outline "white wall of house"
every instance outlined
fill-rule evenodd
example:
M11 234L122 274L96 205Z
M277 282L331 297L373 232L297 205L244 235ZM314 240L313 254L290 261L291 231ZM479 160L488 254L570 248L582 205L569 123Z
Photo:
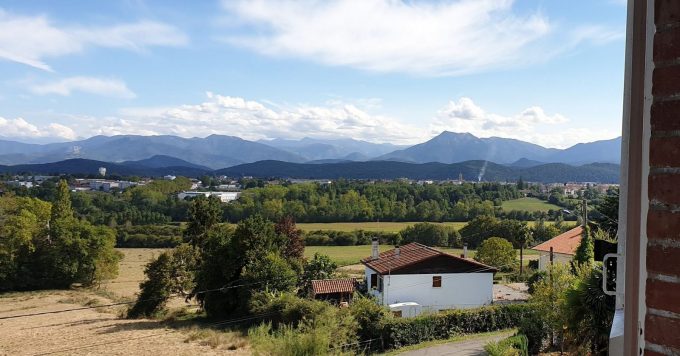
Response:
M383 276L383 292L376 290L371 291L381 304L386 305L405 302L415 302L423 306L423 310L435 311L446 309L471 308L492 304L493 298L493 273L446 273L444 274L419 274L387 275ZM441 276L441 287L433 287L433 276ZM370 289L370 274L376 273L367 267L365 271L366 277Z
M548 271L550 264L550 252L539 251L539 263L538 267L539 271ZM566 264L571 262L573 258L573 255L557 253L553 253L553 262L556 264Z

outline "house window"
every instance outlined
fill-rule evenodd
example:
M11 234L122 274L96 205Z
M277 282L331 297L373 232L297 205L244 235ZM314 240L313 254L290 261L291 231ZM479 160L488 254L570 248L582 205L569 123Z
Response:
M442 281L441 276L433 276L432 279L432 287L436 288L440 288L441 287L441 283Z
M378 278L377 274L374 273L370 275L370 288L373 289L378 287Z
M383 292L383 278L379 278L378 281L378 291Z
M392 311L393 316L399 318L403 317L402 316L402 311L400 310L394 310L396 311Z

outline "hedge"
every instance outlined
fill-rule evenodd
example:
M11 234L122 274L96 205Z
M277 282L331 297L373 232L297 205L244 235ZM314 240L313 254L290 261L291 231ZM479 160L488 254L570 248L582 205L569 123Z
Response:
M430 314L414 318L400 318L388 319L383 325L384 348L396 348L438 339L447 339L457 335L479 333L499 330L517 327L523 318L533 312L537 308L532 304L512 304L484 307L473 309L455 310L434 314Z

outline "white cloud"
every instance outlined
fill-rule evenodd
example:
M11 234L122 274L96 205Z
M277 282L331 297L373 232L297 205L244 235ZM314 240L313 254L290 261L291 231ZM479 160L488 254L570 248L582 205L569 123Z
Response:
M268 138L301 138L308 136L319 138L328 138L349 137L377 142L412 143L427 139L427 133L424 129L401 123L396 119L369 113L352 104L345 104L337 102L324 106L299 105L285 108L237 97L223 96L207 92L207 101L194 105L184 105L172 108L128 108L120 111L120 116L100 119L89 119L78 127L87 128L89 134L170 134L188 137L216 134L231 135L253 140Z
M613 31L603 27L577 26L567 29L555 26L539 11L519 15L513 8L514 0L448 0L433 2L406 1L400 0L326 1L222 0L223 7L231 21L224 29L231 32L222 38L228 43L248 48L266 55L296 57L332 66L346 66L380 72L403 72L422 75L460 75L539 62L563 53L584 42L598 44L621 38L623 31Z
M8 119L0 117L0 135L4 137L19 138L52 138L72 140L77 137L74 131L69 127L56 123L52 123L42 128L28 122L22 118Z
M530 107L515 115L506 116L487 112L475 104L472 99L464 97L456 101L450 101L445 107L440 110L430 126L432 133L438 133L445 130L459 132L468 132L479 137L498 137L513 138L538 144L547 147L564 148L578 143L612 138L621 135L614 130L601 130L581 128L565 127L569 120L560 114L547 114L542 107L534 106Z
M46 58L56 57L81 52L88 46L116 48L139 51L151 46L176 46L185 44L188 40L186 35L174 27L163 23L147 21L103 27L67 26L59 27L55 25L44 15L34 16L25 16L12 14L0 9L0 58L20 63L51 72L52 68L45 62Z
M548 113L540 106L532 106L513 115L505 115L489 112L476 104L472 99L464 97L448 103L428 120L422 120L417 123L408 123L397 118L380 115L351 103L334 100L323 105L283 105L237 97L220 95L208 92L204 101L197 104L168 107L136 107L121 109L115 117L70 117L62 119L72 123L77 132L70 136L88 137L94 135L119 135L123 134L156 135L168 134L184 137L203 137L213 134L229 135L251 140L279 138L298 139L305 137L324 138L352 138L374 142L387 142L397 144L414 144L423 142L444 131L467 132L479 137L489 137L493 136L518 139L548 147L565 148L577 143L614 138L621 134L615 129L602 129L594 127L575 127L565 116L555 113ZM69 133L61 133L59 137L66 137Z
M34 93L43 95L48 94L55 94L65 96L70 96L72 92L77 91L105 96L125 98L133 98L137 95L128 88L124 82L116 79L105 79L101 78L77 76L67 78L54 82L29 86L29 90Z

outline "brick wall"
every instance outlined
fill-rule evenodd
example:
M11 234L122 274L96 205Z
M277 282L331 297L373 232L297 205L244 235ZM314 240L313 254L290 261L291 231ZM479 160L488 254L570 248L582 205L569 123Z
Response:
M656 0L654 9L656 30L653 46L653 59L655 67L652 78L653 103L651 108L650 173L648 180L648 190L650 203L647 221L647 231L648 239L646 264L648 275L646 286L645 355L673 355L680 354L680 0Z

